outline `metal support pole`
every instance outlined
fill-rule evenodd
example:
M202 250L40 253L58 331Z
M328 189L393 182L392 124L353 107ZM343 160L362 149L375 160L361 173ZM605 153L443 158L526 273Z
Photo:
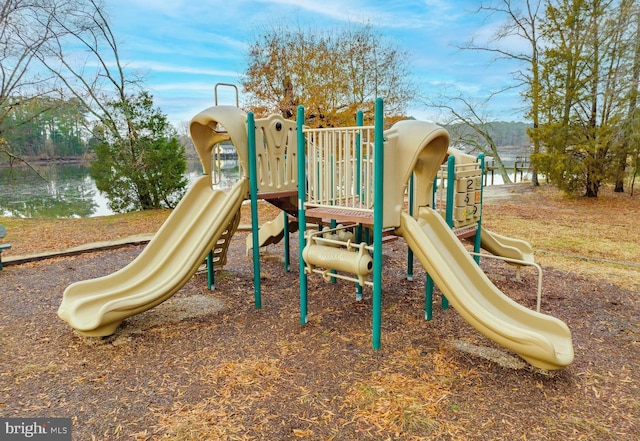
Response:
M452 155L448 157L447 164L447 190L446 217L446 221L447 225L451 228L453 227L453 216L454 208L455 200L454 202L455 186L455 157Z
M307 276L305 272L305 265L303 257L303 251L306 244L305 234L306 230L306 215L304 205L306 201L306 162L305 158L306 148L306 142L303 129L305 116L303 106L299 106L297 110L297 132L298 160L298 212L299 234L299 274L300 296L300 324L306 324L308 320L308 304L307 281Z
M288 212L283 212L284 220L283 234L284 248L284 268L286 272L290 272L290 254L289 221Z
M337 222L335 219L331 219L330 222L330 229L335 229L337 226ZM330 283L335 284L337 283L337 278L335 277L331 277L330 279ZM337 271L334 269L333 268L330 272L333 274L337 274ZM333 185L332 183L332 187L333 189Z
M427 271L425 281L425 320L432 320L433 304L434 281ZM437 175L433 182L432 193L432 208L436 210L436 195L438 183Z
M364 191L361 185L362 161L362 137L359 131L356 136L356 178L355 189L361 200L362 200ZM357 244L362 242L363 235L362 228L363 230L362 224L358 224L355 230L356 240ZM356 126L361 127L364 125L364 120L363 113L360 109L356 114ZM356 285L356 301L362 301L363 288L358 282Z
M256 143L254 114L249 112L247 117L248 135L249 174L250 180L250 198L252 229L253 253L254 287L254 303L256 308L261 308L260 258L259 234L257 196Z
M372 345L374 349L379 349L381 345L381 325L382 303L382 240L384 204L383 194L384 184L383 180L384 174L384 152L383 125L384 121L383 108L383 102L381 98L377 98L375 105L374 144L374 180L375 184L374 191L374 250L373 287L372 306L373 310L372 319Z
M426 284L425 289L426 293L425 298L425 320L432 320L433 304L433 300L434 282L431 276L427 272L426 277Z
M206 261L207 269L208 289L211 290L215 290L214 269L213 251L210 251L207 256Z
M482 209L483 199L483 184L484 168L484 164L485 158L483 153L478 156L478 160L480 164L481 175L480 182L480 192L479 211L480 209L479 219L477 223L477 228L476 233L474 239L474 254L475 252L474 258L477 264L480 264L481 237L482 223L482 215L483 207Z
M453 229L453 217L455 201L455 158L452 154L447 161L447 193L446 216L446 222L449 227ZM444 311L449 308L449 304L448 300L444 294L441 295L441 307Z

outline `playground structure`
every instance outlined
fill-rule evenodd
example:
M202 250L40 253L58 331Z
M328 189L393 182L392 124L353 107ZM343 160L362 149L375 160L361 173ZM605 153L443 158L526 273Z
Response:
M262 307L260 280L260 245L288 238L290 217L297 219L299 238L300 323L308 321L307 277L319 274L327 280L343 279L355 282L357 298L361 298L364 285L372 288L372 346L380 348L382 312L382 249L385 235L401 236L410 248L410 261L415 255L428 273L425 316L430 319L434 283L462 317L484 335L516 353L535 367L551 370L560 369L573 362L573 349L570 330L561 320L521 306L499 291L483 272L459 239L473 239L475 254L482 247L519 265L533 262L532 248L525 242L496 235L482 229L482 161L449 149L448 132L435 124L416 120L400 121L384 132L382 100L377 100L374 126L363 126L361 113L356 126L345 128L311 129L304 126L304 108L299 108L296 122L274 115L259 120L233 106L213 106L194 116L190 128L194 144L203 166L203 175L190 189L142 253L125 268L102 278L74 283L66 289L57 315L85 336L110 336L125 318L151 308L169 298L189 280L206 258L212 278L214 265L224 264L229 241L238 226L240 207L244 199L251 199L252 231L249 247L253 253L255 307ZM228 193L212 189L216 151L224 141L234 144L243 174ZM286 213L258 230L257 199L265 199ZM308 223L328 225L328 229L309 231Z

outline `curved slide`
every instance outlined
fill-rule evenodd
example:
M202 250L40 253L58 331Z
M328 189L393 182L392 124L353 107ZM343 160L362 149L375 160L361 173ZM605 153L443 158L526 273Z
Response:
M489 231L483 228L480 235L481 241L481 247L494 255L504 257L511 259L521 260L527 262L534 262L534 256L533 249L529 243L523 240L503 236Z
M57 315L85 336L110 336L125 318L143 312L165 301L180 289L192 276L233 220L248 192L248 179L242 179L227 193L211 189L210 175L204 175L194 183L153 238L138 257L124 268L109 275L95 279L77 282L66 288Z
M263 224L259 229L259 238L258 242L260 247L262 247L278 243L283 239L284 233L284 224L286 215L284 212L280 212L274 219ZM252 233L249 233L246 238L246 249L247 253L253 249L253 240ZM292 233L297 231L297 220L293 227L288 231Z
M519 355L532 365L545 370L555 370L564 368L572 362L574 355L571 334L566 324L559 319L530 310L512 300L501 292L485 275L455 236L440 215L432 209L422 207L417 221L404 211L401 216L401 225L395 232L402 236L449 301L463 318L485 336Z

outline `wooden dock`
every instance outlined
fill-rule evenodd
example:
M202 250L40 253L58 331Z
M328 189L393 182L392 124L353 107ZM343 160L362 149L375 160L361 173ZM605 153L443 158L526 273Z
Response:
M513 174L513 183L521 182L525 180L525 175L532 171L531 165L529 157L524 157L518 156L512 165L505 164L505 169L510 175ZM497 171L499 177L499 169L492 158L488 157L485 161L484 186L490 185L494 185L494 178Z

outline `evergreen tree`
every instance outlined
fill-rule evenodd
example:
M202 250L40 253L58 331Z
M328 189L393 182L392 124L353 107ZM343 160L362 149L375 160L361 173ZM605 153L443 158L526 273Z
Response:
M620 167L616 158L624 154L626 150L618 148L621 124L629 107L628 98L624 91L628 90L630 55L629 46L633 41L630 35L632 1L613 2L600 0L561 0L548 5L542 31L548 45L544 52L541 80L543 100L541 104L541 123L538 129L532 132L533 139L545 147L544 151L533 155L531 159L536 168L545 173L549 180L568 193L583 191L586 197L597 197L601 186L613 178Z
M145 91L107 104L110 113L108 130L94 130L94 134L101 133L105 135L95 147L96 159L91 165L91 173L98 189L108 197L110 209L117 212L162 208L173 208L183 196L187 182L185 177L186 161L184 147L179 143L177 135L164 114L157 108L153 108L153 97Z

